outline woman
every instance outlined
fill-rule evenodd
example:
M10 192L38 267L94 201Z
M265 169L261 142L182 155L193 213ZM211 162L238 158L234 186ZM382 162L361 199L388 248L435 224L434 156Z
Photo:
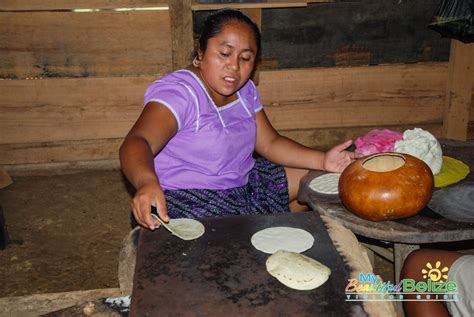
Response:
M271 213L295 211L303 207L296 200L299 182L308 169L318 169L340 173L354 158L353 154L345 151L351 140L339 145L325 153L310 149L278 134L270 124L263 109L255 86L249 78L260 53L260 33L254 22L240 11L225 9L215 13L206 19L199 41L198 53L189 69L175 71L154 82L145 93L145 108L120 147L120 158L124 174L137 190L132 202L133 216L142 227L153 229L160 225L150 214L151 205L156 206L159 216L165 221L177 217L200 217L225 215ZM261 156L254 159L253 152Z

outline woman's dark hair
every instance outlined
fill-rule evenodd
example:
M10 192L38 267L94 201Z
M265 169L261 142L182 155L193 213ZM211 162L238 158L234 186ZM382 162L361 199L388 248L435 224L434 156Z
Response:
M208 16L205 21L204 21L199 39L199 47L203 53L206 51L207 45L209 39L216 36L220 33L222 29L225 24L232 21L236 21L244 23L250 27L254 34L257 46L257 58L260 54L261 48L261 38L259 29L255 22L245 14L238 10L232 9L222 9Z

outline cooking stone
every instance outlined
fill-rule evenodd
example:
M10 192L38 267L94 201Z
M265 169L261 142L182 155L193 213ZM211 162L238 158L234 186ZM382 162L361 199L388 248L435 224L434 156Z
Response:
M465 182L449 187L443 188L434 192L432 197L428 205L430 209L448 219L461 222L474 222L474 182Z

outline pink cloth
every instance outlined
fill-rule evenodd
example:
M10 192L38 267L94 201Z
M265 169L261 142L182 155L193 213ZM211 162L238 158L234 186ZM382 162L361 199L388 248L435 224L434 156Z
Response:
M373 130L368 133L367 134L356 139L355 144L356 148L356 152L365 155L370 155L375 153L386 152L390 152L394 151L394 146L396 141L403 139L403 133L394 131L387 129L382 130Z

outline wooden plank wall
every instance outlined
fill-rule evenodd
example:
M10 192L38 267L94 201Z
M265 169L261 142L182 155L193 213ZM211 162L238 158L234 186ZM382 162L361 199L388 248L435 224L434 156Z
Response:
M121 141L140 111L145 88L155 78L171 70L172 62L170 17L167 4L151 0L80 0L68 1L60 0L36 1L30 0L16 1L4 0L0 5L0 76L0 129L0 164L11 170L33 170L47 168L68 170L76 168L117 166L117 150ZM149 10L127 10L122 8L137 8Z
M0 77L16 79L28 78L75 77L111 77L136 76L144 74L159 74L169 70L171 57L170 46L170 22L167 10L147 11L115 11L107 10L95 12L58 11L22 11L0 12L0 50ZM167 5L161 5L166 9Z
M317 68L293 70L260 71L260 94L270 120L281 133L312 147L326 148L346 138L353 138L373 128L389 127L397 131L416 126L427 129L440 136L445 95L447 63L371 66L342 68ZM7 80L0 83L0 110L2 114L0 128L0 164L19 170L37 167L77 168L87 166L117 166L117 151L123 137L137 118L142 108L140 103L145 87L153 80L154 76L136 77L55 79L31 80Z
M311 69L271 72L261 71L260 76L261 83L260 92L268 115L274 126L288 136L296 139L308 146L326 149L337 142L348 138L352 139L374 128L387 127L394 130L402 131L407 128L422 127L439 136L441 135L445 97L445 88L448 68L446 63L430 63L425 64L372 66L339 68L315 68Z
M104 0L88 2L76 0L83 7L104 9L96 12L80 13L71 11L72 5L61 8L62 0L46 0L44 8L32 1L24 1L31 6L18 6L16 1L6 1L0 5L0 79L0 142L0 163L12 174L30 173L34 171L63 172L79 169L118 167L118 149L125 135L135 121L141 110L144 90L151 81L173 68L170 16L168 10L140 11L114 11L113 8L159 6L151 1L132 0L116 2ZM270 120L281 133L306 145L323 149L349 138L354 138L374 128L386 127L401 131L407 128L422 127L440 137L442 130L448 75L448 63L427 63L420 64L268 70L259 72L261 98ZM474 122L474 103L471 103L470 120Z
M451 50L448 73L445 109L443 116L444 120L443 125L443 136L450 139L465 140L469 133L469 126L470 116L474 113L469 109L474 105L472 104L473 92L472 88L474 84L474 44L465 44L457 40L452 40L451 45Z

